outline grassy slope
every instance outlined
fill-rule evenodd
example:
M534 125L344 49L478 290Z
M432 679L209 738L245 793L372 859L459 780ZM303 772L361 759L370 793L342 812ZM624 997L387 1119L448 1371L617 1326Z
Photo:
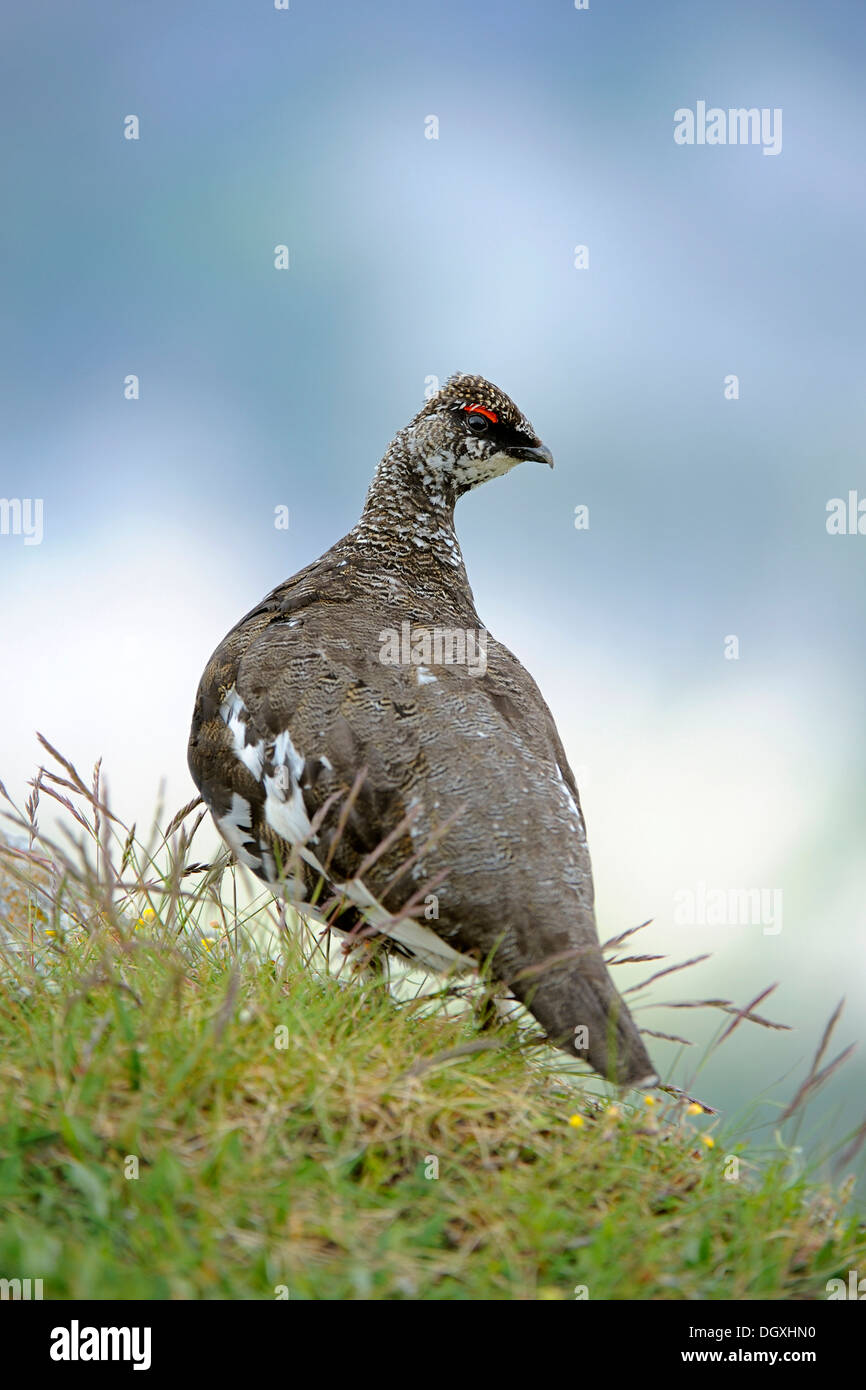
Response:
M154 893L153 861L111 866L112 894L65 861L60 889L29 865L46 898L63 896L78 922L34 909L26 884L1 898L7 931L19 929L19 951L6 953L0 987L0 1276L43 1278L45 1298L274 1298L282 1285L291 1298L573 1298L579 1285L593 1298L824 1298L826 1279L866 1263L866 1236L854 1217L841 1215L845 1197L791 1177L783 1159L752 1164L743 1151L738 1181L728 1180L730 1154L719 1129L710 1148L708 1122L669 1098L632 1097L613 1114L574 1077L562 1077L555 1054L527 1043L514 1024L480 1037L470 1019L392 1000L380 984L346 984L305 967L295 942L276 963L234 949L232 935L215 926L213 945L191 932L190 901L177 888L188 847L182 842L171 874ZM135 879L138 906L117 890L124 874ZM145 900L157 909L134 924Z

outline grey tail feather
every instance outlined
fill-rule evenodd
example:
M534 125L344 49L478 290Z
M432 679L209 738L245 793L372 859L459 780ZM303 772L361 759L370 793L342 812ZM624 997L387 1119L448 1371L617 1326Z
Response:
M535 977L511 981L511 990L531 1011L555 1045L585 1060L606 1079L619 1086L649 1087L657 1083L658 1077L639 1032L625 1002L615 988L600 953L594 950L575 963L552 962L550 969Z

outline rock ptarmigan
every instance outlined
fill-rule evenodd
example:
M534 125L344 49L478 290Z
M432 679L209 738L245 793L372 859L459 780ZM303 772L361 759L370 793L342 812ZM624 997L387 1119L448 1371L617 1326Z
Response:
M209 661L198 689L189 748L189 769L235 859L296 903L326 888L340 897L338 927L369 933L379 924L389 945L434 966L481 962L529 1008L553 1043L585 1059L605 1077L620 1084L651 1085L656 1079L645 1045L606 968L596 934L591 867L577 788L550 711L529 673L480 623L454 527L454 504L464 493L527 460L554 464L531 425L508 397L483 377L453 376L390 444L375 472L358 524L319 559L275 589L231 630Z

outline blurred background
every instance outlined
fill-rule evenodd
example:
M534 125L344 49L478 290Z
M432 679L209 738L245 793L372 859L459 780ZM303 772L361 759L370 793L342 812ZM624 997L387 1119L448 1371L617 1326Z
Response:
M793 1026L788 1034L742 1026L694 1082L698 1094L736 1119L758 1098L758 1123L789 1097L833 1007L848 995L836 1047L862 1037L866 994L864 646L866 535L828 535L827 502L866 492L863 231L866 13L859 3L636 3L492 0L376 4L208 0L60 4L45 0L4 13L2 52L2 495L43 500L43 542L0 534L5 679L0 684L1 776L19 801L40 760L37 727L83 769L101 755L116 809L145 824L164 778L170 810L194 795L184 755L197 679L217 640L271 587L316 557L355 522L375 463L432 383L458 370L485 374L511 393L556 455L555 473L526 466L462 501L457 524L481 619L532 671L551 705L583 792L603 938L652 917L639 949L712 960L652 987L652 1000L725 996L743 1003L778 981L762 1011ZM697 105L782 109L782 149L675 144L674 112ZM679 893L781 890L782 925L683 922ZM866 1058L862 1047L814 1108L822 1143L846 1134L862 1119ZM715 1017L644 1009L640 1023L698 1039L674 1074L686 1084ZM274 528L276 507L289 507L289 530ZM278 245L289 247L289 270L274 268ZM574 528L577 506L588 507L589 529ZM124 138L129 115L139 118L139 139ZM662 1069L678 1049L656 1045Z

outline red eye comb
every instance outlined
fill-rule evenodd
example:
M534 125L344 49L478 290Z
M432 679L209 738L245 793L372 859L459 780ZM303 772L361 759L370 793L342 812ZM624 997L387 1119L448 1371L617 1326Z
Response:
M493 423L498 423L499 416L494 412L485 408L480 405L477 404L464 407L465 413L478 413L484 416Z

